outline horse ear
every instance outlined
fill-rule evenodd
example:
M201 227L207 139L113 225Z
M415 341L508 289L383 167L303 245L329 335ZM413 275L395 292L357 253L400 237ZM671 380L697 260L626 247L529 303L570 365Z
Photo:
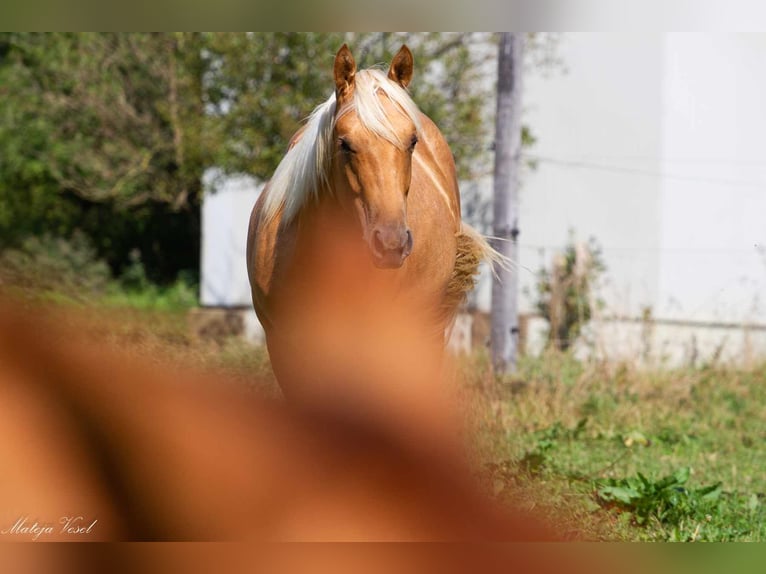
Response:
M392 60L388 75L390 79L398 83L404 88L408 86L412 78L414 62L412 53L406 45L402 45L399 51Z
M336 88L336 99L339 101L349 98L353 92L356 69L356 64L351 52L345 43L340 49L336 55L334 65L334 76Z

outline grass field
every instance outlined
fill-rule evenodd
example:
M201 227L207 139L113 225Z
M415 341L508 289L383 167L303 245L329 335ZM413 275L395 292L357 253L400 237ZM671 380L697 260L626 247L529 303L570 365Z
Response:
M552 354L523 360L518 375L511 380L495 382L488 371L486 356L476 355L462 364L462 377L472 422L476 459L495 495L513 497L563 518L565 531L596 540L730 541L766 541L764 494L766 490L766 462L762 447L766 434L766 367L751 370L711 369L645 372L619 365L583 364L565 355Z
M467 437L478 477L498 501L514 501L556 520L561 536L593 540L734 541L766 541L766 460L762 446L766 438L766 365L749 371L724 368L651 372L615 365L581 363L562 353L522 359L517 376L497 382L492 376L485 352L458 359L458 392L466 414ZM86 320L88 335L153 360L218 371L264 395L279 396L264 349L252 347L236 339L202 340L190 333L184 309L166 310L58 303L54 307L74 310L78 321Z

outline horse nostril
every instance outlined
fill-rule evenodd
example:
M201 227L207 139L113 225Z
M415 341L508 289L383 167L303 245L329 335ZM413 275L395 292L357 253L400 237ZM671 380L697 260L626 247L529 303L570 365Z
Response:
M380 258L384 253L386 251L385 246L381 238L381 234L380 230L376 229L373 233L372 249L374 254Z
M404 245L403 252L403 256L407 256L411 253L413 246L413 237L411 232L408 228L406 231L406 239Z
M389 227L381 226L373 230L370 240L370 249L372 254L377 261L385 263L385 266L399 266L410 253L412 249L413 241L412 235L408 228L396 227Z

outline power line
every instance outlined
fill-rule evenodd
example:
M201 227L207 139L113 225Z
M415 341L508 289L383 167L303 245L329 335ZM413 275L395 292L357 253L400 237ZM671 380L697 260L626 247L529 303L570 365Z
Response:
M524 154L524 158L533 161L566 167L585 169L606 172L618 173L641 176L709 184L762 189L766 188L766 182L751 182L739 180L731 180L723 178L713 178L675 174L647 169L597 163L575 160L571 160L531 154Z
M641 155L615 155L593 154L579 154L576 159L569 158L570 161L580 161L588 163L611 162L630 161L634 161L653 162L665 164L685 164L724 165L742 167L753 167L766 169L766 160L712 157L676 157Z
M609 247L601 245L598 248L602 251L654 252L678 252L683 253L694 252L707 254L714 253L726 254L737 253L747 254L749 253L761 255L757 246L750 248L728 248L706 247L651 247L621 246ZM562 250L566 249L566 245L550 245L528 244L519 243L519 248L538 250Z

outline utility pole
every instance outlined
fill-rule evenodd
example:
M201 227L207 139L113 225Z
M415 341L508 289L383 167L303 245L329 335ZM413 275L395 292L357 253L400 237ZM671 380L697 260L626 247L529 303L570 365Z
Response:
M517 238L519 233L518 223L519 205L518 197L521 142L521 109L523 50L524 37L522 33L500 33L498 58L497 103L496 119L494 180L493 222L494 248L517 268L518 256ZM519 335L518 308L518 279L516 271L507 266L496 266L492 288L491 331L492 362L496 374L510 373L516 370Z

